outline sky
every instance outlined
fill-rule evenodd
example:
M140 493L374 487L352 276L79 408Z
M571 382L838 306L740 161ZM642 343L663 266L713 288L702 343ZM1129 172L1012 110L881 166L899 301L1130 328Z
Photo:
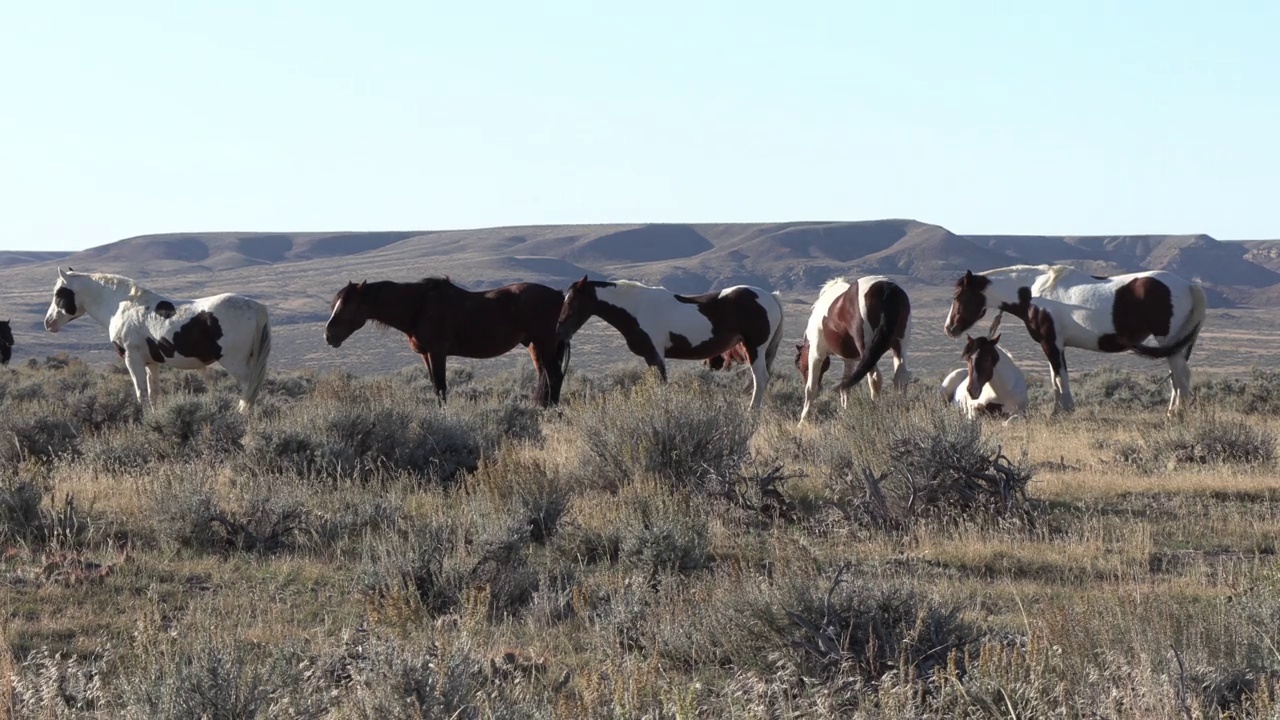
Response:
M1089 234L1208 233L1221 239L1280 238L1280 2L1073 1L1067 2L648 0L644 3L385 0L223 0L219 2L12 0L0 11L0 249L75 250L138 234L182 231L421 230L552 223L643 222L746 222L915 218L961 233Z

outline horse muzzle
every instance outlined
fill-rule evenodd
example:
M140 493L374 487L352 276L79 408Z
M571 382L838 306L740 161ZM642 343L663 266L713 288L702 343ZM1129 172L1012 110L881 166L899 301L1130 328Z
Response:
M343 344L343 340L336 337L329 335L327 332L325 335L325 340L328 345L334 348L338 348Z
M58 333L62 325L56 320L52 320L47 317L44 321L44 327L47 332L52 333Z

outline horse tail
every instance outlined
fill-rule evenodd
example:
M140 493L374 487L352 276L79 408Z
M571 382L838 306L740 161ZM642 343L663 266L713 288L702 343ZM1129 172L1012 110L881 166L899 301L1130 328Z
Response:
M777 291L770 293L778 305L779 315L777 324L770 339L765 353L766 369L768 373L772 374L772 367L782 341L783 335L783 329L785 313L781 295Z
M1202 286L1197 282L1191 281L1190 290L1192 305L1187 317L1179 331L1180 338L1175 342L1166 346L1148 346L1139 344L1130 349L1144 358L1161 359L1167 358L1179 352L1184 353L1184 359L1189 359L1206 316L1207 300Z
M240 409L245 412L254 404L264 382L271 348L271 335L268 311L265 306L259 305L257 310L256 333L254 343L248 359L249 375L242 392L242 398L240 402Z
M894 295L906 295L899 286L893 282L884 281L881 323L875 329L870 343L853 372L837 386L840 391L848 390L862 380L878 363L891 346L904 304Z

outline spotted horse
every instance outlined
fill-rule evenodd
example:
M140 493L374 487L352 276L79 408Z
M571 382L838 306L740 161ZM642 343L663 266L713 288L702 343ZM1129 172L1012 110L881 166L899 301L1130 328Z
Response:
M1003 311L1024 321L1031 338L1040 345L1050 365L1056 410L1071 411L1074 406L1069 383L1065 351L1067 346L1106 354L1131 351L1143 357L1168 361L1172 386L1168 415L1178 415L1191 395L1191 373L1188 362L1206 315L1206 296L1201 286L1166 271L1147 271L1100 278L1065 265L1018 265L976 273L968 271L955 282L953 299L943 328L949 337L956 338L992 310ZM1156 345L1144 344L1151 337Z
M941 387L942 395L947 402L958 406L971 419L981 415L1002 416L1010 419L1025 414L1028 403L1028 390L1025 375L1004 348L999 345L1001 336L997 331L1003 314L999 314L986 336L967 336L961 357L967 365L951 372L944 380Z
M109 338L129 371L139 403L145 407L153 405L158 394L157 369L161 366L204 371L216 361L240 383L239 411L248 413L256 400L265 377L271 348L271 337L267 307L243 295L226 293L192 300L172 300L146 288L124 276L101 273L82 273L59 268L53 296L44 320L45 330L56 334L64 325L86 314L108 329Z
M844 359L844 377L838 386L842 406L847 406L849 389L866 377L872 400L879 398L882 382L877 363L888 353L892 352L894 370L891 383L900 391L905 391L912 378L906 367L906 347L911 325L911 306L906 292L897 284L883 276L867 276L851 281L837 277L824 284L812 308L803 341L797 345L796 363L805 384L805 395L799 423L804 423L821 388L821 380L830 365L832 355Z
M598 317L619 331L631 352L643 358L649 366L657 370L662 381L667 381L666 359L705 360L721 356L740 342L745 348L753 379L750 407L754 409L761 406L782 336L783 308L779 295L754 286L738 285L698 295L685 295L627 280L609 281L591 280L585 275L566 290L557 327L560 337L567 342L591 317Z

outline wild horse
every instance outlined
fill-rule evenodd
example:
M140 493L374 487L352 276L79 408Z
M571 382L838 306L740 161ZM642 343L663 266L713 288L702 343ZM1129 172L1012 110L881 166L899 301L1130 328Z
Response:
M865 376L868 380L871 398L875 400L879 396L882 380L877 365L884 355L892 350L894 369L892 381L897 390L905 391L912 378L905 364L906 345L910 330L910 301L902 287L882 276L866 276L851 282L843 278L833 279L824 284L812 308L803 341L797 345L796 364L805 383L805 396L800 422L807 420L813 401L820 392L822 378L830 364L830 355L845 359L844 376L838 387L843 407L847 406L848 390Z
M236 379L241 385L240 412L247 412L256 400L266 374L271 342L268 311L262 303L241 295L227 293L190 300L172 300L142 287L127 277L102 273L79 273L59 268L52 301L43 322L47 331L55 334L67 323L86 314L108 329L110 341L130 372L138 401L145 406L153 403L159 391L155 371L160 366L202 370L216 361Z
M505 354L519 344L528 348L538 380L533 398L540 407L558 403L569 358L569 343L557 338L556 327L563 296L560 290L534 283L515 283L488 290L470 291L456 285L447 277L433 277L414 282L385 281L349 283L335 295L323 337L335 349L368 321L401 331L408 337L411 348L423 358L440 403L447 402L446 357L491 358Z
M944 327L947 335L954 338L971 327L991 309L1003 311L1024 321L1032 339L1039 343L1049 361L1057 408L1068 412L1074 405L1070 390L1065 355L1066 346L1107 353L1131 351L1148 358L1168 360L1172 389L1168 415L1180 413L1184 398L1191 394L1191 373L1188 362L1206 315L1206 297L1200 285L1165 271L1148 271L1101 278L1064 265L1017 265L976 274L970 271L956 281L953 299ZM1142 344L1149 338L1156 338L1155 346Z
M656 369L664 383L667 378L665 359L704 360L721 356L740 342L745 347L753 377L752 408L760 408L782 335L783 307L779 296L757 287L741 285L698 295L679 295L661 287L654 287L631 281L591 281L585 275L565 292L558 327L559 335L567 341L593 316L599 317L621 333L629 349Z

